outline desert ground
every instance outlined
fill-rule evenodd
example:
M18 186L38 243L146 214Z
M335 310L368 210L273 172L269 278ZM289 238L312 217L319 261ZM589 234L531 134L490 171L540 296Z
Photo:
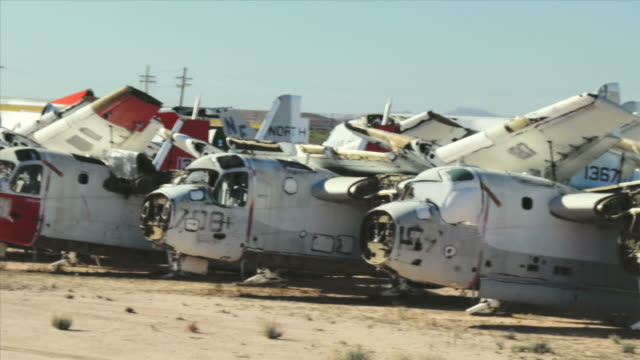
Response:
M607 325L588 314L569 314L525 307L510 307L507 312L485 316L469 316L463 311L477 301L469 295L450 289L429 290L401 299L392 299L380 296L380 292L388 287L386 280L366 277L290 277L285 286L253 287L239 285L239 274L224 273L173 279L163 279L161 269L128 269L91 266L65 266L57 271L43 262L35 263L16 253L0 262L0 359L62 359L85 360L120 359L339 359L439 360L452 359L640 359L640 332ZM73 320L70 329L64 332L51 325L54 315ZM264 332L270 328L282 333L278 339L270 339Z

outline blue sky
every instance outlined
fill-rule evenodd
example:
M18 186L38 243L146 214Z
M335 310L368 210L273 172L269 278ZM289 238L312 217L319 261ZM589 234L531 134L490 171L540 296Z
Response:
M185 103L191 103L197 94L202 94L204 106L233 106L239 108L267 109L276 96L287 93L303 95L303 111L330 113L359 113L381 111L388 96L394 97L394 111L448 111L459 106L477 107L502 115L523 114L578 93L596 90L603 82L620 81L623 100L640 100L640 1L588 1L482 2L354 1L332 2L293 1L227 2L201 1L0 1L0 6L0 65L0 95L51 99L85 88L93 88L99 96L127 84L142 88L138 80L148 63L158 82L148 91L167 105L177 105L179 94L175 79L187 65L193 85L186 90Z

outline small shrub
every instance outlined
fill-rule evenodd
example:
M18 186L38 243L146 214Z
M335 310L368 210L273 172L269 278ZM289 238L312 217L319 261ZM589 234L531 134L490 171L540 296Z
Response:
M338 360L369 360L371 359L370 355L366 352L360 347L358 347L354 349L351 349L347 351L335 359Z
M626 344L622 344L622 352L624 353L635 354L636 345L629 343L624 343Z
M516 334L512 331L509 332L503 335L504 338L510 340L516 340Z
M200 333L200 330L196 322L194 321L195 322L191 322L187 327L188 330L193 333Z
M532 343L528 345L516 345L512 346L512 352L530 352L540 354L553 353L553 351L546 342L535 342L537 343Z
M54 315L52 318L51 322L52 326L60 330L67 330L71 327L72 323L72 319L68 317L64 316Z
M504 342L502 341L496 341L496 345L497 345L499 350L503 350L504 348Z
M74 295L70 294L66 294L65 297L67 299L74 299Z
M620 336L616 334L613 334L608 336L608 338L614 342L614 343L619 344L621 339L621 337Z
M400 307L398 307L398 315L401 320L409 320L411 317L407 308L402 306Z
M126 312L129 313L135 314L136 312L136 310L131 307L127 306L125 309Z
M267 338L272 339L278 339L283 336L283 332L278 324L277 324L273 322L270 322L265 324L263 329L263 333Z

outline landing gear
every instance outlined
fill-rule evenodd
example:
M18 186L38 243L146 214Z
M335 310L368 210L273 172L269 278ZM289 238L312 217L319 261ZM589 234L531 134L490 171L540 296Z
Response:
M272 271L267 268L261 268L257 270L257 274L247 279L242 282L243 285L274 285L272 284L281 285L287 281L281 277L278 271Z
M381 294L382 296L391 297L397 297L410 294L415 294L419 290L411 286L408 280L403 278L396 275L392 275L390 279L392 288L383 291Z
M495 312L501 305L500 301L493 299L481 299L479 304L465 310L468 313L472 315L479 314L491 314Z
M180 276L184 276L190 273L205 275L208 273L208 260L201 258L193 257L170 251L166 251L167 259L169 266L169 273L162 277L167 278L172 278Z
M77 265L79 261L78 260L77 253L72 251L68 252L62 252L62 256L60 260L57 261L50 264L49 265L53 267L54 271L59 271L62 266L67 265L73 266ZM34 249L34 254L36 254L37 249Z

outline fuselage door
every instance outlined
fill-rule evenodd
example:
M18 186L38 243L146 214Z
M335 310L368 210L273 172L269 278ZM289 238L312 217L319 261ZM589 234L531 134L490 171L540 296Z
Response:
M198 232L198 243L212 243L211 250L215 249L213 257L221 260L234 261L240 259L248 234L250 225L249 182L247 171L232 172L222 175L212 192L213 207L208 207L207 216L207 230Z
M36 238L39 232L41 201L41 196L43 180L43 166L37 163L27 163L20 166L15 170L9 180L8 189L4 187L0 193L0 235L0 241L3 241L19 245L27 246L31 245Z

